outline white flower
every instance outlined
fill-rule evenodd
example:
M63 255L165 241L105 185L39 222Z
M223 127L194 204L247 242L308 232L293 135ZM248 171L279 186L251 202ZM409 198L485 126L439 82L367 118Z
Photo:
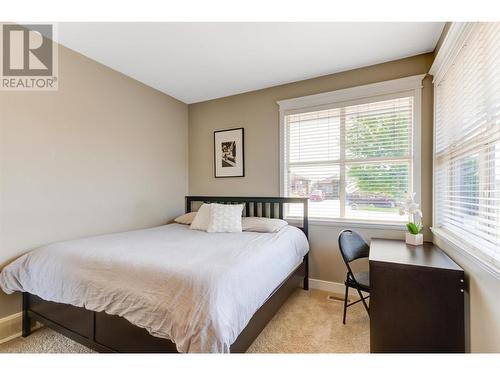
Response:
M416 193L412 193L409 197L399 204L399 214L402 215L407 214L410 216L408 217L413 217L417 216L418 218L422 219L423 215L421 210L419 209L419 205L414 201Z

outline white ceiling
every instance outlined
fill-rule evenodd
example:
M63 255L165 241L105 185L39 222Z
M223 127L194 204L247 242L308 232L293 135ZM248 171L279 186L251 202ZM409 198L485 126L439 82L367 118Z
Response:
M443 29L444 23L336 23L59 23L56 41L120 72L187 103L198 102L361 67L432 51Z

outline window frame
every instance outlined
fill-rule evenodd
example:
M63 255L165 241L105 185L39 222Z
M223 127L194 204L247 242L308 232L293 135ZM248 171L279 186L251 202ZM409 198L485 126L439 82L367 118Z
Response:
M368 102L407 96L413 96L413 100L412 149L413 154L411 159L413 166L410 177L412 188L416 194L415 199L417 203L421 203L421 128L422 106L422 81L427 74L422 74L402 78L312 95L278 101L280 121L280 171L280 194L284 197L287 190L286 183L286 173L288 169L288 159L285 153L287 148L285 116L292 114L302 113L349 106ZM310 218L311 223L320 225L343 226L349 225L354 227L380 229L406 230L405 223L372 219L352 219L339 217L326 219Z
M448 30L446 37L428 73L433 75L433 84L435 88L440 83L466 43L474 28L476 22L453 22ZM487 256L475 246L469 244L451 230L440 226L436 219L436 204L437 200L435 184L433 184L432 200L433 218L431 229L434 237L446 244L481 268L500 280L500 268L496 266L489 261ZM434 90L434 106L433 121L434 125L433 144L433 181L436 181L437 167L436 163L437 155L436 134L438 95L438 91ZM486 175L480 172L480 186L492 178L492 174ZM479 157L484 158L485 151L480 149ZM483 199L483 195L480 193L479 200ZM477 213L480 215L485 211Z

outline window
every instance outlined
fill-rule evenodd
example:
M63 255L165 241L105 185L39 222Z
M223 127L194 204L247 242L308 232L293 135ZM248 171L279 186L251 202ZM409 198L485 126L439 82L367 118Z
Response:
M457 39L455 50L435 75L435 129L434 162L434 228L435 233L447 236L485 262L500 270L500 79L500 67L497 60L500 55L500 24L496 23L454 24L450 32L453 38L459 28L461 37Z
M309 198L309 215L310 219L395 223L403 223L407 218L398 214L398 203L414 190L414 163L415 91L419 92L422 76L415 80L418 89L336 102L302 108L286 109L297 104L286 101L279 102L282 116L282 195ZM300 216L293 206L289 207L288 216ZM362 94L364 89L359 86L351 96ZM332 93L344 97L347 90Z

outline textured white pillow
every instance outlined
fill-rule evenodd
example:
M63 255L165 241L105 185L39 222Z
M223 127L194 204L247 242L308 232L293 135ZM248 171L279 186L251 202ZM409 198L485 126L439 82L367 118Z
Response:
M280 219L276 219L261 217L242 217L242 230L245 231L255 232L270 233L278 232L284 227L288 225L286 221Z
M207 232L242 232L242 213L244 206L244 204L233 205L231 204L226 205L222 204L211 204L210 211L210 220L208 225Z
M206 231L208 227L210 219L211 204L203 204L199 209L196 214L195 218L193 220L190 226L190 229Z
M197 214L197 212L189 212L174 219L175 222L181 224L190 225L196 216Z

